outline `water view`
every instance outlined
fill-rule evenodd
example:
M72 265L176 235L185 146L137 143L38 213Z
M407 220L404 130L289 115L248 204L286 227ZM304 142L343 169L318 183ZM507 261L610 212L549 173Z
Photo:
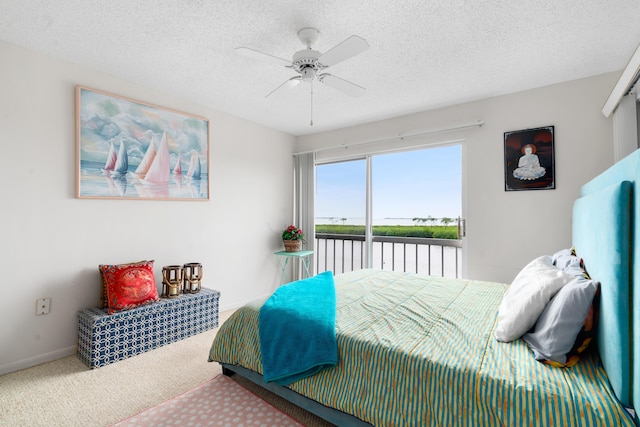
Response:
M202 199L208 198L207 173L201 174L200 179L190 179L183 175L171 174L169 182L162 184L150 184L141 179L134 177L131 170L124 174L105 174L101 169L101 165L82 162L80 173L82 182L82 196L96 197L159 198Z
M422 225L439 225L444 223L442 222L443 218L423 217L419 218L374 218L372 222L373 225L403 226ZM315 217L315 225L365 225L366 221L364 217L353 217L349 218L331 217ZM451 223L445 219L445 222L449 222L449 224L456 224L457 218L447 218L451 220Z

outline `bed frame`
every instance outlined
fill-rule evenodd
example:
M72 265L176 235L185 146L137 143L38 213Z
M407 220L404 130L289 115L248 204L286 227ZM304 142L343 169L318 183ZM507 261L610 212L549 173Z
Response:
M634 360L640 361L640 338L633 341L634 331L640 331L640 310L632 310L636 306L640 307L640 250L634 250L640 247L640 191L634 191L634 182L640 178L640 149L617 163L582 187L579 198L574 202L573 217L572 242L579 257L583 258L586 267L592 278L601 283L600 313L598 324L598 336L597 347L612 388L617 398L633 416L636 425L640 427L640 422L633 408L640 407L640 368L634 367ZM263 381L262 376L252 371L233 365L222 364L224 374L229 375L236 373L244 377L318 416L334 424L342 426L368 426L368 424L348 414L326 407L287 388Z
M221 363L223 374L230 376L237 374L283 398L297 406L302 408L327 421L338 426L351 427L362 427L371 425L347 413L325 406L290 389L279 385L273 382L268 383L264 381L262 375L248 369L238 366Z
M640 408L640 368L635 366L634 361L640 362L640 339L632 339L640 329L640 310L633 309L640 306L640 191L634 188L636 181L640 180L640 149L618 162L582 187L574 208L573 242L579 256L584 258L586 267L592 277L601 282L601 294L600 317L598 325L598 350L612 387L619 401L629 409ZM606 209L598 196L612 192L612 187L624 184L629 188L628 201L617 199L618 209ZM576 216L576 212L582 200L585 207L596 212L589 220L584 218L589 215ZM616 229L603 233L602 228L606 229L613 224L620 224ZM637 413L634 417L635 425L640 425Z

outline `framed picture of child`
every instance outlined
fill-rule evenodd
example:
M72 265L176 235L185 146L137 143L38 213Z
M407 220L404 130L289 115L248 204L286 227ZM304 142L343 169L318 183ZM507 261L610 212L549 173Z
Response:
M538 190L555 189L554 135L554 126L547 126L532 129L504 132L505 171L505 191Z

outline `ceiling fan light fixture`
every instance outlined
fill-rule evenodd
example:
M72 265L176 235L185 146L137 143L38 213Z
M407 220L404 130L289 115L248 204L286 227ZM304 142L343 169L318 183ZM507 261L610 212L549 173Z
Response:
M313 81L316 77L316 69L312 67L306 67L300 71L301 75L301 80L305 82L309 82Z

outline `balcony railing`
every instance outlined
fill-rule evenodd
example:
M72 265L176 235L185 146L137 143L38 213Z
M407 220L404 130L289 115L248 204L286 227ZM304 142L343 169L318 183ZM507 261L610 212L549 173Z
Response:
M373 245L372 268L397 271L421 273L438 276L456 278L461 277L461 264L462 240L424 238L377 236L373 236ZM361 235L323 234L318 233L316 237L315 248L315 266L318 273L331 270L336 274L365 268L365 237Z

